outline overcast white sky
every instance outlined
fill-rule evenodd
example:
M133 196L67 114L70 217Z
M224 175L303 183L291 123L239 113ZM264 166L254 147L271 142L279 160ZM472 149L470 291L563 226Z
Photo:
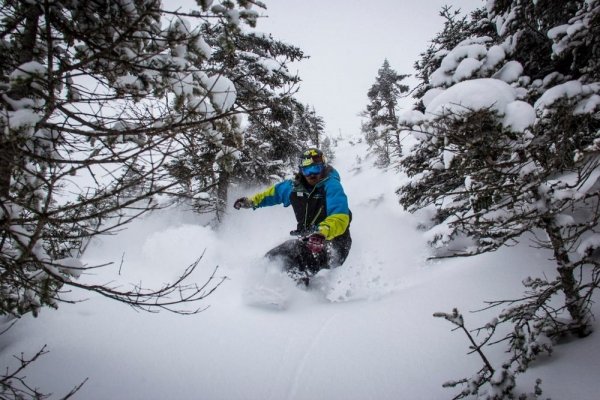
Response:
M314 106L318 114L324 118L328 134L337 136L340 130L344 136L358 134L360 127L358 113L366 107L368 89L374 82L378 70L386 57L392 68L401 74L413 74L413 64L427 47L428 42L443 26L443 20L438 14L444 4L470 11L485 4L484 0L322 0L263 0L269 9L265 12L269 17L258 20L257 31L270 32L277 38L301 48L311 59L292 65L291 72L298 72L303 81L298 97L303 102ZM414 86L414 80L406 80L407 85Z

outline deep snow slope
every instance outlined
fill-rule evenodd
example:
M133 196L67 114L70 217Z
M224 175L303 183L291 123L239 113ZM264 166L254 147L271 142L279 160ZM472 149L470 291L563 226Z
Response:
M292 209L278 208L232 211L217 231L203 225L202 219L180 210L161 212L136 222L125 231L93 243L84 260L91 265L111 260L116 264L81 279L99 282L142 282L146 285L158 285L173 278L204 252L200 266L193 279L202 284L217 264L219 276L227 276L225 283L204 302L210 308L197 315L184 317L163 312L158 314L143 313L94 295L73 292L70 296L89 299L81 304L63 304L58 311L45 310L38 319L26 317L2 339L7 341L0 355L5 364L20 351L33 352L46 343L50 352L29 368L28 380L46 392L63 393L89 376L78 399L273 399L347 399L451 399L456 390L441 388L444 381L472 375L481 367L476 355L467 355L468 340L446 322L433 318L432 313L459 307L472 328L490 319L494 312L470 314L487 300L515 297L521 293L520 281L528 275L554 274L548 255L524 245L475 258L427 262L428 248L417 226L421 217L405 213L398 204L394 191L403 178L392 171L382 172L363 156L366 146L345 139L339 145L334 166L340 171L353 213L352 231L353 249L344 266L319 277L320 286L307 291L286 283L261 256L273 246L286 239L294 225ZM557 347L554 356L537 364L522 382L526 390L537 376L543 378L545 395L556 399L595 399L600 385L597 381L600 348L596 334L584 340ZM285 309L251 304L245 292L270 286L282 292L288 300ZM231 198L251 193L259 188L234 188ZM502 348L489 349L492 359L503 360Z

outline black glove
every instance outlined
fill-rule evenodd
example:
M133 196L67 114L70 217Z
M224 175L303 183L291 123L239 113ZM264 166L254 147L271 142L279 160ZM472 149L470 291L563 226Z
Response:
M237 199L234 203L234 208L239 210L241 208L253 208L254 205L253 204L251 200L246 197L244 197Z
M314 233L312 234L306 238L307 240L306 245L313 255L315 255L320 254L323 250L325 246L325 236L320 233Z

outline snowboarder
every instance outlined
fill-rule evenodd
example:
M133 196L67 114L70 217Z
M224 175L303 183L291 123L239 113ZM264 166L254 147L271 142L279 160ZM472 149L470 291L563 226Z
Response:
M249 197L243 197L235 200L234 209L247 208L253 209L280 204L287 206L292 205L297 222L296 229L290 232L296 239L289 240L274 248L266 254L267 258L280 260L288 274L298 282L307 285L310 277L322 269L336 267L343 264L349 253L352 242L349 229L351 216L346 195L341 184L339 173L328 163L322 151L315 148L309 148L301 154L298 165L299 169L294 179L289 179L271 186L266 190Z

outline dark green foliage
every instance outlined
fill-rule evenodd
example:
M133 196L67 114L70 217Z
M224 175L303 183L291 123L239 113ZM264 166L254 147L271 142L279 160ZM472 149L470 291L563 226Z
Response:
M324 122L312 106L299 104L295 99L290 99L290 108L286 109L285 118L278 120L262 120L250 116L249 125L245 132L244 137L245 146L236 169L236 179L246 183L251 182L267 183L272 182L274 178L281 179L286 175L295 172L297 168L297 158L303 149L310 147L322 147L325 143Z
M513 42L513 59L519 61L525 68L525 74L533 80L542 79L553 72L557 72L567 77L575 72L575 76L580 74L574 68L571 58L572 54L566 54L559 56L553 53L552 47L553 43L547 34L551 29L568 23L573 17L577 15L585 4L585 0L572 0L559 2L550 0L532 2L496 1L489 18L501 17L505 20L499 33L500 41L510 38ZM588 52L582 48L578 51ZM590 62L587 58L584 63Z
M414 93L415 99L420 99L431 87L429 83L429 77L435 70L439 68L444 55L455 47L464 40L475 36L497 38L495 29L483 8L471 12L470 17L461 14L461 9L453 10L451 6L444 6L439 14L444 20L444 28L430 42L427 50L420 54L421 58L414 65L419 83ZM424 111L423 104L418 104L417 109Z
M222 213L227 201L227 189L232 182L240 181L251 182L267 182L275 175L281 175L286 160L302 146L296 137L290 137L289 132L295 118L296 111L300 106L293 96L300 80L298 76L290 74L287 68L288 63L303 60L304 53L298 48L275 39L271 36L248 33L240 30L226 31L221 27L216 30L208 24L203 27L206 31L209 43L220 43L225 35L236 46L215 52L210 60L214 72L228 77L236 86L236 107L247 116L247 127L243 127L244 122L238 121L217 129L227 147L212 146L200 157L191 150L186 162L192 169L203 169L212 173L201 175L213 180L197 187L211 194L214 201L194 201L195 208L204 212L216 209L218 214ZM197 189L187 193L193 196L199 194Z
M502 158L506 158L510 149L509 145L514 134L503 130L497 118L497 113L490 110L477 110L461 116L451 116L444 118L437 119L420 134L423 139L422 145L404 158L401 164L409 177L422 174L423 178L415 181L414 185L403 188L400 192L407 195L401 196L401 203L406 209L413 210L434 203L439 195L453 194L459 188L464 187L464 177L485 173L486 168L493 168L501 162ZM436 188L431 196L423 188Z
M169 164L170 171L179 184L173 192L179 199L191 204L194 210L203 213L216 213L216 221L220 221L227 204L227 195L230 184L237 181L269 181L273 175L281 175L281 161L290 141L287 131L294 118L295 110L299 105L293 97L300 79L288 71L286 64L304 59L303 52L298 48L275 39L271 36L248 32L226 25L216 26L206 22L201 28L206 42L217 49L206 62L211 73L225 77L235 84L235 107L238 112L246 115L248 127L244 128L245 122L233 114L224 121L199 125L181 140L184 144L183 153ZM268 153L263 150L270 145L276 148ZM226 41L230 46L219 46ZM297 143L294 148L300 147Z

